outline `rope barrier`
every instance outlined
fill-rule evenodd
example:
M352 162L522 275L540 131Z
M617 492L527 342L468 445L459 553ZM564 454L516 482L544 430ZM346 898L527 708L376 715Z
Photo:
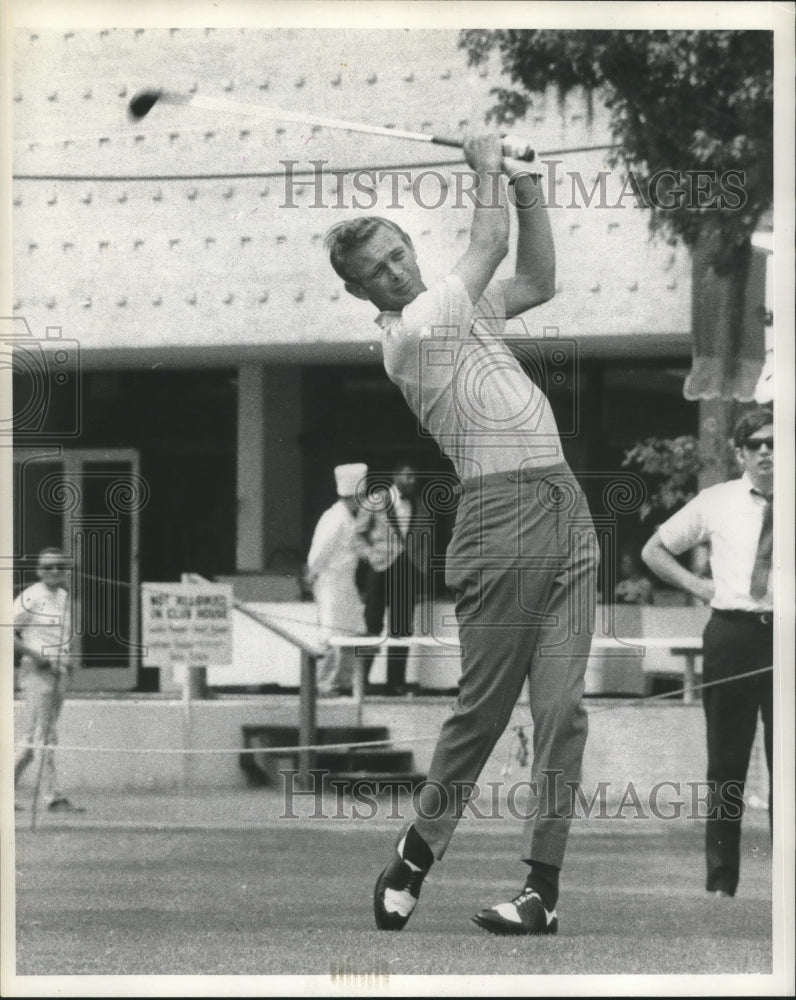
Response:
M120 182L127 183L140 182L207 181L277 178L285 176L285 169L269 171L237 172L206 174L115 175L67 174L12 174L13 179L21 181L68 182ZM342 175L370 171L379 172L428 169L460 165L465 162L463 156L456 159L385 165L370 165L334 168L324 166L322 173L330 175L338 174ZM540 152L536 154L536 160L546 157L614 149L619 147L615 144L600 144ZM290 177L317 176L318 170L291 170Z
M22 742L14 744L18 747L27 747L36 750L100 753L118 753L180 755L275 754L297 753L301 751L320 752L334 750L372 749L398 745L433 742L439 738L435 735L426 737L394 737L386 740L304 745L290 745L274 747L204 749L194 748L134 748L88 747ZM641 697L589 711L590 716L605 712L675 697L682 694L733 682L772 671L774 666L768 666L731 677L698 684L655 695ZM511 727L515 733L533 728L532 723Z
M725 678L714 681L703 682L694 685L655 695L644 696L624 701L622 707L627 707L633 705L642 704L673 697L678 695L697 691L747 678L767 672L773 671L773 665ZM614 709L618 706L608 706L589 714L597 714Z
M71 746L60 744L47 744L23 742L14 745L19 748L26 747L36 750L45 750L92 753L116 753L178 755L203 755L252 754L267 753L272 754L296 753L300 751L319 751L378 748L398 744L436 741L436 736L429 737L399 737L378 741L357 742L330 744L292 745L277 747L226 748L217 749L183 748L95 747Z
M120 182L130 183L139 182L206 181L281 178L287 176L284 168L279 170L207 174L120 175L34 174L13 174L13 180L35 181ZM322 170L290 170L290 177L316 177L319 172L329 176L337 174L342 175L367 171L381 172L406 170L425 169L460 165L464 161L460 159L411 163L344 167L337 168L324 166Z
M296 624L312 629L325 629L329 630L329 626L323 626L319 622L287 615L270 612L266 615L253 609L249 604L233 598L232 605L234 609L255 620L268 628L272 622L282 622ZM105 577L98 574L85 572L79 574L78 585L73 589L80 593L82 589L80 585L82 580L91 580L129 588L141 586L128 581ZM337 629L336 632L347 637L357 637L361 633ZM204 579L200 577L200 582L211 582ZM262 602L266 603L279 603L277 602Z

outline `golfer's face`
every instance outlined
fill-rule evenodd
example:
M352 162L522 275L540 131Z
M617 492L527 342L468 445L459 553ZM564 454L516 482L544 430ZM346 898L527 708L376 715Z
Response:
M379 227L365 243L347 257L346 268L352 279L350 284L358 286L376 307L382 310L399 311L416 297L424 288L413 248L396 233L385 227Z

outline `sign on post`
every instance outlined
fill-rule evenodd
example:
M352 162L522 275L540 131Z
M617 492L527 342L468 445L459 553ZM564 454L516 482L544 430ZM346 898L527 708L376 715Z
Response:
M232 613L233 597L231 584L200 583L141 583L141 597L142 642L145 647L144 665L162 667L197 667L232 665Z

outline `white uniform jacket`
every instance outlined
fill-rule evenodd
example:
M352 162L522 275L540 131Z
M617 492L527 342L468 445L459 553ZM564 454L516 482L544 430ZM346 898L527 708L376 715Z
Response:
M359 550L355 534L356 520L342 501L338 501L321 516L314 533L307 561L307 568L318 610L319 622L322 626L350 634L365 634L363 605L355 584L355 573L359 555Z

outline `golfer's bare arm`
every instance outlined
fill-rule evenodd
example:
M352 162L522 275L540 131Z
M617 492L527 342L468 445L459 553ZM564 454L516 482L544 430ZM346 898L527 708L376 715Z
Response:
M525 173L515 177L513 184L513 196L518 222L518 241L515 274L512 278L500 282L508 319L552 299L555 293L555 249L547 210L543 203L543 194L539 177Z
M681 565L672 553L666 547L661 539L660 535L657 531L642 548L641 557L644 563L663 581L692 594L701 600L708 602L713 598L715 591L712 581L699 577Z
M479 301L502 259L509 253L509 225L508 202L505 178L501 175L503 158L501 141L498 136L487 135L469 139L465 142L464 153L468 163L478 177L478 185L474 202L475 206L468 249L456 265L453 272L460 277L473 304Z

